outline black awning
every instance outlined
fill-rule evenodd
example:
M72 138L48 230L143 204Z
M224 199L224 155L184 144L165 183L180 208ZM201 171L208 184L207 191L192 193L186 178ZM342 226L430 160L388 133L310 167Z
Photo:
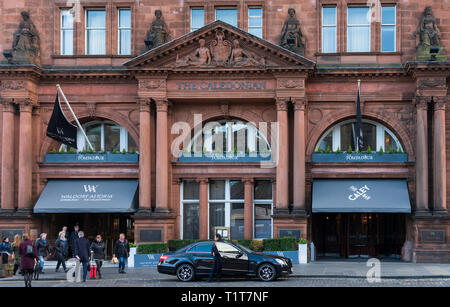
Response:
M410 202L406 180L398 179L315 179L313 182L312 213L353 212L368 213L372 212L385 213L411 213L411 209Z
M132 213L137 211L138 184L138 180L120 179L76 179L56 180L49 180L34 208L34 213Z

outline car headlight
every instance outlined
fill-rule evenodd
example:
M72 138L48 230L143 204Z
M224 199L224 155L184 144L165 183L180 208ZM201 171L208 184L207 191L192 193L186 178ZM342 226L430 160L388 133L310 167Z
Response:
M284 265L286 265L286 262L284 260L280 259L275 259L277 262L278 263L283 266Z

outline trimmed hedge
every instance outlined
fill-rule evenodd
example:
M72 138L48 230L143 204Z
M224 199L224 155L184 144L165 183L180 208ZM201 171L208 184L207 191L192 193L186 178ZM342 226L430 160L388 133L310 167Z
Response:
M232 240L232 242L235 242L240 244L256 252L260 252L263 251L263 242L260 240L246 239L242 239L244 240Z
M161 254L169 251L167 243L153 243L151 244L139 244L137 248L137 254Z
M189 239L178 239L176 240L170 240L168 241L168 245L169 251L175 251L184 247L190 244L200 241L201 240Z
M285 238L268 239L264 239L263 242L263 247L264 251L293 251L298 249L298 245L297 238L293 237L283 237Z

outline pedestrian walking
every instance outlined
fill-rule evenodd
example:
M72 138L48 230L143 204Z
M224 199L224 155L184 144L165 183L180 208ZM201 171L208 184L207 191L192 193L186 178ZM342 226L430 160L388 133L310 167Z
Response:
M74 227L74 230L71 234L70 232L70 237L66 237L68 236L65 237L69 239L69 246L71 253L72 256L75 257L75 246L76 242L79 238L78 234L79 232L79 227L77 223Z
M55 272L59 272L59 267L62 265L64 272L68 271L66 267L65 260L68 254L68 245L67 241L65 237L65 232L61 231L58 236L58 238L55 243L55 257L57 261L57 264Z
M85 238L84 237L84 232L82 231L78 231L78 236L79 236L78 240L75 241L75 258L77 258L81 263L83 267L83 277L82 275L83 282L86 282L87 271L88 263L90 259L90 247L89 240Z
M24 277L25 287L31 287L31 283L35 264L36 261L39 261L37 256L37 252L35 244L31 241L28 234L24 233L22 236L23 242L19 246L19 253L21 260L20 264L20 268Z
M8 237L5 237L0 245L0 252L2 256L2 264L8 264L9 258L11 255L12 254L11 245Z
M214 278L214 276L216 276L216 280L219 282L221 278L222 268L222 259L218 249L216 245L216 242L220 242L221 240L221 235L216 233L215 238L215 242L212 247L211 254L213 255L214 259L214 263L209 276L208 282L212 282Z
M14 270L13 272L15 276L20 266L20 258L21 258L19 254L19 247L22 241L21 242L21 238L19 234L16 234L14 237L14 241L12 245L13 258L14 262Z
M117 257L119 260L119 273L123 274L127 273L125 271L125 267L126 263L130 250L130 246L123 233L121 233L118 240L115 242L114 251L113 257Z
M90 249L92 256L96 263L97 269L98 278L101 279L102 277L101 273L101 269L103 262L105 258L105 244L103 240L101 235L97 235L95 240L91 243Z
M45 260L48 256L50 253L50 248L49 244L47 240L47 235L46 233L42 233L39 238L36 242L36 248L38 253L40 268L40 273L44 275L44 264Z

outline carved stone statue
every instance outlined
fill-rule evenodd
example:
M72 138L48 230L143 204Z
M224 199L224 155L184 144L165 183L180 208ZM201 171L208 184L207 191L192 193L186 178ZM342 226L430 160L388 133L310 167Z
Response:
M416 49L417 60L425 60L427 61L431 59L436 60L446 60L444 48L440 43L440 35L436 20L433 14L432 8L428 5L424 10L424 11L419 24L415 33L417 46ZM437 53L431 54L430 52L432 48L436 49Z
M227 63L231 54L232 47L230 41L224 39L225 33L221 30L217 30L216 33L216 40L212 41L211 44L211 52L213 56L213 58L217 66L225 66Z
M40 39L38 33L34 24L30 19L29 13L26 11L21 12L22 20L19 25L18 31L14 33L12 48L12 50L6 50L2 53L10 64L33 64L40 65Z
M147 35L145 42L148 51L149 50L155 48L169 41L170 37L167 25L161 18L162 14L161 10L156 10L155 15L156 19L152 23Z
M196 49L195 52L180 59L177 59L174 66L176 67L191 66L205 66L210 65L211 61L211 55L210 51L205 45L205 40L200 38L199 43L199 48Z
M285 48L299 54L304 55L305 53L305 38L302 33L300 27L300 22L296 17L296 13L293 8L289 8L288 12L289 16L284 23L281 33L280 45Z
M233 49L230 58L230 65L235 66L260 66L265 65L265 59L263 58L258 59L256 55L247 51L244 51L240 46L240 42L236 38L233 42Z

